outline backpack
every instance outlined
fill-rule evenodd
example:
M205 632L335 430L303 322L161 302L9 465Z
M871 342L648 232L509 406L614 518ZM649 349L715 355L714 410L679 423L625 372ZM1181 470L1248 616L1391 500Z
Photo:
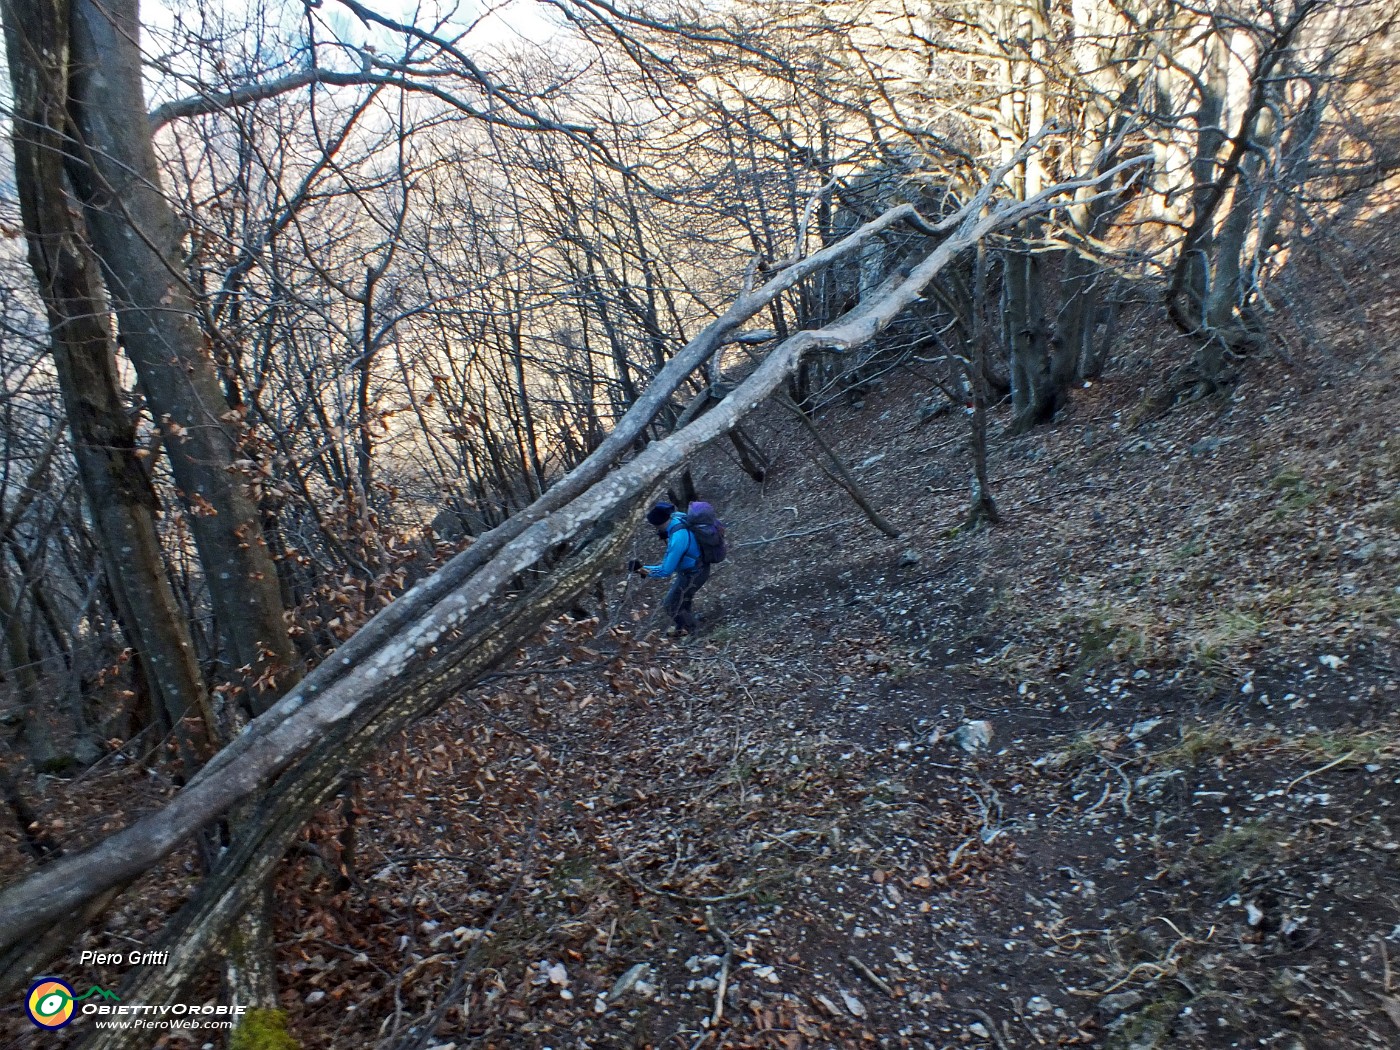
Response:
M689 504L685 517L685 526L695 538L699 549L701 564L714 565L724 561L727 556L725 540L725 525L719 521L711 505L704 502L694 502Z

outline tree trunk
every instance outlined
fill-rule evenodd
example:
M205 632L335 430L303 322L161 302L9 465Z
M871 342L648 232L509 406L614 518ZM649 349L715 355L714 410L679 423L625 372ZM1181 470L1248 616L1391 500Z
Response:
M32 265L51 327L51 347L82 483L119 618L174 728L191 712L199 714L204 724L190 732L197 750L213 737L213 719L189 632L166 575L155 522L156 496L136 450L136 436L120 393L100 280L65 188L63 158L68 60L67 5L7 0L4 6L7 48L17 111L13 126L16 182Z
M43 691L38 673L38 662L29 644L22 618L11 590L4 564L0 560L0 624L9 658L5 676L12 681L19 703L22 749L33 766L38 770L52 772L66 763L57 750L43 699Z
M974 269L970 333L970 357L962 358L972 399L971 434L973 469L970 487L971 495L967 520L969 525L975 526L984 523L997 524L1001 518L990 490L987 463L987 388L985 360L989 335L982 306L987 292L988 253L985 244L978 244Z
M1012 434L1019 434L1050 420L1062 401L1062 392L1055 387L1051 366L1049 340L1042 298L1042 273L1038 254L1024 247L1007 253L1004 289L1003 327L1011 358L1013 417L1009 429Z
M396 683L394 694L378 707L337 724L262 798L244 822L240 839L192 901L167 928L161 943L171 953L164 965L136 971L122 987L123 999L141 1002L173 1002L220 949L219 931L236 921L238 925L229 945L237 949L252 931L248 916L264 916L260 888L268 885L277 864L318 810L330 804L348 776L361 769L385 740L517 649L519 642L582 594L607 566L619 562L650 500L633 500L631 513L599 526L575 556L554 569L540 586L482 618L469 634L454 638L417 670ZM85 1050L131 1050L145 1045L146 1035L130 1030L98 1032L85 1046ZM244 974L244 984L251 984L256 974Z
M766 479L770 465L768 457L753 439L742 427L737 427L730 433L730 439L743 470L755 481L761 483Z
M246 684L253 711L263 711L297 674L298 660L283 620L276 570L264 540L258 511L239 466L238 426L241 418L227 403L181 267L182 232L165 196L145 112L141 75L140 32L137 0L73 0L70 87L77 142L68 166L83 203L87 228L105 276L122 344L135 367L152 413L164 431L166 452L186 506L215 613L232 668L246 670Z
M1213 33L1206 44L1207 70L1200 83L1200 101L1195 117L1196 131L1196 149L1191 163L1193 176L1192 215L1197 221L1210 209L1220 149L1227 137L1223 126L1225 101L1228 88L1228 52L1218 33ZM1182 247L1181 280L1180 294L1183 308L1192 319L1201 317L1211 278L1210 267L1214 237L1213 223L1199 223L1194 236L1188 236Z

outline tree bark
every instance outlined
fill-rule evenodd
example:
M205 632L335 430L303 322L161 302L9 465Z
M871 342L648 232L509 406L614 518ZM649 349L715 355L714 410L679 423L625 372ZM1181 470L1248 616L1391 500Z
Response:
M1038 254L1027 245L1006 253L1005 266L1003 325L1011 359L1013 416L1009 429L1012 434L1023 433L1035 426L1049 421L1062 402L1063 394L1055 385L1051 364L1050 343L1042 296L1042 272Z
M283 619L276 570L263 537L260 518L239 465L238 414L229 409L181 267L182 232L165 196L145 112L141 75L140 32L137 0L72 0L72 65L68 72L76 140L67 168L82 199L87 229L105 276L122 345L135 367L152 413L164 431L166 451L184 500L215 613L233 671L247 668L245 681L253 710L260 713L297 676L298 658Z
M970 484L971 495L967 519L969 525L976 526L984 523L997 524L1000 516L990 489L987 461L987 406L988 396L985 361L989 336L982 305L985 301L987 288L988 254L985 244L977 244L974 268L972 314L970 329L970 358L963 361L972 398L971 429L971 446L973 457L973 469Z
M67 4L6 0L3 7L8 57L17 110L13 125L16 179L29 256L51 328L51 348L84 493L98 536L105 571L124 631L132 642L172 726L179 728L188 714L197 713L204 725L190 728L194 748L201 751L214 735L212 715L190 635L165 571L155 522L156 496L138 454L134 427L126 412L118 382L104 296L95 261L87 250L65 183L64 154L69 63Z

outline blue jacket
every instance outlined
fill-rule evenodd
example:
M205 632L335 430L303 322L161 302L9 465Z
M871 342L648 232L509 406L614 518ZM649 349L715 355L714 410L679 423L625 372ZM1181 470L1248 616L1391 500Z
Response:
M685 512L676 511L664 529L667 539L667 552L660 564L642 566L649 577L666 579L678 571L685 573L697 571L701 564L701 556L698 543L692 531L685 526Z

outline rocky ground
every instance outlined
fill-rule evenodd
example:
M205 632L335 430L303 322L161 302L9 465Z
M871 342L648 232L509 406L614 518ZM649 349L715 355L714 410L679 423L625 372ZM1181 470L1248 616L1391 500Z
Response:
M717 453L696 478L730 523L733 555L702 596L708 625L696 641L666 639L652 609L660 588L617 576L586 619L562 619L506 669L386 750L308 837L279 877L279 961L292 1028L307 1047L999 1047L1388 1047L1400 1044L1400 661L1400 446L1394 430L1400 312L1389 273L1375 269L1371 293L1310 320L1312 336L1250 361L1232 396L1185 406L1146 426L1128 426L1144 392L1182 348L1133 328L1110 378L1081 391L1056 425L1012 440L994 413L991 468L1004 523L988 531L962 529L967 458L965 420L920 411L921 377L898 372L862 403L833 405L818 420L872 500L904 533L889 541L812 465L802 432L775 414L753 432L774 462L762 487ZM189 859L176 858L84 948L140 941L178 897ZM12 1046L38 1045L14 1021ZM103 773L79 786L100 796Z

